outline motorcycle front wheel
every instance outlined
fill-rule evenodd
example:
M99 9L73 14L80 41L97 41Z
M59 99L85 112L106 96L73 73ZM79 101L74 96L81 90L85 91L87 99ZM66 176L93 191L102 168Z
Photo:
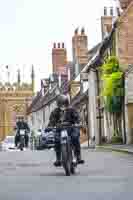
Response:
M21 138L19 147L22 152L24 148L24 141L25 143L24 138Z
M71 165L69 153L68 149L69 147L67 146L70 146L66 143L67 144L62 144L61 148L62 152L62 164L65 171L66 176L70 176L71 174Z

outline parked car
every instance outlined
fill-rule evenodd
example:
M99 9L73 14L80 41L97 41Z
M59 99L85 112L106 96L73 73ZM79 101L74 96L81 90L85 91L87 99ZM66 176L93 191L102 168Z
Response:
M4 151L15 150L16 148L15 149L14 138L16 137L12 136L7 136L3 142L1 143L2 147L2 151Z
M53 130L50 130L46 129L48 130L43 130L40 136L39 135L39 140L40 142L38 147L36 148L39 150L47 149L48 147L48 149L53 148L55 144L55 140L54 135L55 134Z

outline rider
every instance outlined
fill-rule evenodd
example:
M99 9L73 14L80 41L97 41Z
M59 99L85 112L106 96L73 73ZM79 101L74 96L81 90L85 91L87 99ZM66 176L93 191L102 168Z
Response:
M57 106L53 111L50 116L49 121L48 127L52 126L52 127L60 125L62 122L66 122L67 123L71 126L77 124L79 124L79 116L77 112L74 108L70 107L69 100L67 96L63 95L59 95L57 99ZM83 164L84 162L85 161L81 159L81 155L80 140L80 132L79 128L73 127L71 129L72 142L75 148L75 152L77 159L77 163L79 164ZM60 140L58 136L59 132L58 130L55 135L55 146L56 156L56 160L54 163L55 166L61 166L61 149Z
M17 130L17 132L15 138L15 146L17 146L17 145L20 140L20 130L22 129L26 130L25 139L25 147L28 147L29 139L28 133L30 130L29 126L28 126L27 122L24 121L24 117L22 116L23 117L18 117L18 121L17 121L15 129Z

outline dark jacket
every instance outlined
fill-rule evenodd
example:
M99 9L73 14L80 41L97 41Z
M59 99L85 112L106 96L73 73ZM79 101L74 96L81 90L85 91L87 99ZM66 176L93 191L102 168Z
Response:
M67 122L71 124L79 123L80 121L78 112L73 108L70 107L68 108L63 112L60 108L55 108L51 114L49 119L49 123L48 126L56 126L56 125L61 123L62 122Z
M24 130L30 131L28 124L25 122L24 122L20 121L22 122L18 122L16 123L16 127L18 130L22 129L26 129Z

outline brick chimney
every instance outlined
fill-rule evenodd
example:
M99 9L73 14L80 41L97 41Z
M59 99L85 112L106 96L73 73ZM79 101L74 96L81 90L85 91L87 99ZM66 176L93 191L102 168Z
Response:
M60 48L60 43L58 43L58 48Z
M53 46L53 48L56 48L56 43L54 43Z
M54 43L54 45L52 51L52 57L53 73L55 73L64 74L65 72L65 66L67 63L67 51L65 47L64 43Z
M83 65L84 67L88 62L88 38L85 32L85 31L84 27L82 27L80 32L79 33L78 28L75 30L74 35L72 38L72 45L73 57L74 69L74 73L77 74L81 71Z
M104 7L104 16L101 17L101 23L102 35L102 39L104 39L108 33L110 33L112 29L113 18L114 16L114 10L112 6L110 9L106 7ZM109 14L108 16L108 12L109 10Z
M65 48L65 46L63 42L62 44L62 48Z
M125 10L133 0L120 0L120 4L122 9Z

